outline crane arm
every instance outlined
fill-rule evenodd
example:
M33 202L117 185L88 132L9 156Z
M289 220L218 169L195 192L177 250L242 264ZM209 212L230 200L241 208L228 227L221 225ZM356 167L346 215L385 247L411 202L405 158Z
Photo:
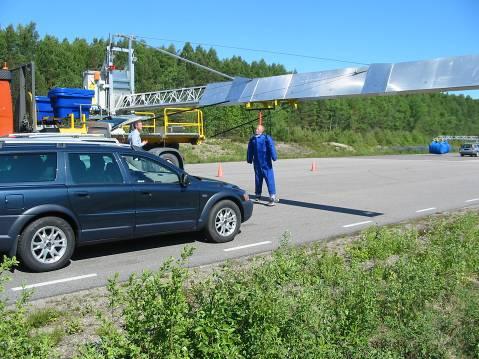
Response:
M230 82L208 84L199 102L200 106L221 102L225 102L230 105L254 102L264 102L278 100L286 100L307 101L342 97L387 95L479 89L479 54L469 56L451 57L420 61L395 63L381 63L365 66L307 73L291 74L270 77L249 79L243 78L236 78Z
M357 96L374 96L479 89L479 55L439 58L430 60L394 63L378 63L367 66L354 67L316 72L292 74L259 78L248 78L236 77L231 81L211 83L203 86L124 95L119 98L116 104L116 111L148 109L167 107L195 106L200 107L216 105L238 105L259 102L282 101L304 101Z

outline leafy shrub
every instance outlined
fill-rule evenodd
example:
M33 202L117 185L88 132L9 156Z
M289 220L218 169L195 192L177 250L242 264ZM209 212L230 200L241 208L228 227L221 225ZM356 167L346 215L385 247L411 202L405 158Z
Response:
M26 303L30 294L28 291L23 291L19 300L10 308L7 304L7 299L0 300L0 358L53 358L56 356L53 348L56 343L48 335L32 333L36 322L28 319ZM8 258L4 256L3 261L0 265L0 293L4 292L5 288L4 286L8 278L7 272L18 263L15 259Z
M268 258L254 258L243 266L229 263L206 279L198 281L192 280L185 262L192 250L187 249L179 261L168 261L157 271L135 275L123 286L112 280L109 287L113 320L104 320L99 342L84 347L80 354L84 358L387 358L478 357L479 290L477 285L479 257L479 215L472 214L432 222L428 231L420 236L416 230L373 228L366 231L358 242L350 245L344 256L315 245L308 247L290 247L285 243Z
M417 248L417 232L412 230L406 232L402 232L399 230L389 229L374 226L369 228L363 232L361 241L352 244L348 250L352 257L359 260L365 260L376 259L383 260L394 255L404 254L406 252Z

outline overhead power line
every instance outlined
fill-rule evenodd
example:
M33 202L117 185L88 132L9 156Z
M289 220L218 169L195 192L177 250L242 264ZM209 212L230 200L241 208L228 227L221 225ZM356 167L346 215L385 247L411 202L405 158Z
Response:
M234 77L228 75L216 70L209 67L182 57L174 53L165 50L161 48L152 46L147 44L144 45L148 47L149 48L151 48L160 52L167 55L190 64L213 73L220 76L227 78L230 80L234 80Z
M308 55L293 53L282 51L277 51L265 49L258 49L226 45L209 43L204 43L188 41L171 39L161 38L146 36L135 35L136 39L137 38L148 40L153 40L170 42L175 43L189 43L195 45L210 47L214 47L247 51L280 55L290 56L304 58L312 59L322 61L336 62L343 63L359 65L370 65L366 63L354 61L327 57L323 57Z

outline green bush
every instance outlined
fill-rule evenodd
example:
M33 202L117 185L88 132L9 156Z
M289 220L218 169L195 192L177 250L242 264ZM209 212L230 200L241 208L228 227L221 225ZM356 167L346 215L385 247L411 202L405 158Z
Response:
M403 254L408 251L416 249L418 244L417 240L418 234L416 231L412 230L405 232L398 229L387 229L383 227L371 227L363 232L361 241L353 244L347 249L353 258L364 261L367 260L376 259L383 260L391 256L396 255Z
M434 220L425 231L372 228L363 233L360 240L349 245L344 256L321 248L319 244L308 247L290 247L285 243L268 258L253 258L242 266L230 262L205 280L193 281L185 262L192 249L186 250L180 260L167 262L157 271L134 276L122 287L113 279L109 287L113 320L104 320L99 342L83 347L80 356L84 358L398 358L478 357L479 352L479 290L478 286L479 250L479 215L470 213L447 220Z
M34 334L34 325L38 322L30 320L27 314L27 303L30 293L24 290L19 300L12 307L8 307L6 299L0 300L0 358L55 358L56 354L53 347L56 343L48 334ZM9 278L7 272L18 263L15 259L11 259L4 256L3 261L0 265L0 293L3 293L5 289L4 285Z

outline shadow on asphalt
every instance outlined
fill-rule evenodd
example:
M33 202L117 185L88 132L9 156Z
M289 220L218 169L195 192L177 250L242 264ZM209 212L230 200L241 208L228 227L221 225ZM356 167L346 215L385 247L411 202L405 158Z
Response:
M62 269L69 267L74 261L118 254L135 252L149 249L158 248L176 245L190 244L196 242L207 242L205 236L200 232L195 232L191 233L182 233L174 235L168 235L151 237L107 242L88 245L76 248L72 257ZM20 265L11 269L10 272L13 273L16 271L28 273L34 273L34 272L26 268L20 263ZM0 264L4 260L0 258Z
M311 209L327 211L331 212L349 214L366 217L374 217L378 216L383 215L383 213L358 209L343 207L334 206L315 203L306 202L281 198L278 205L286 205ZM268 197L261 197L260 201L268 201ZM254 195L250 195L250 198L254 198ZM258 203L261 204L266 205L266 203Z
M72 257L72 261L85 259L139 251L156 248L193 243L198 241L201 242L206 242L204 235L199 232L197 233L184 233L173 235L168 235L134 239L130 239L119 241L101 243L83 246L76 249Z

